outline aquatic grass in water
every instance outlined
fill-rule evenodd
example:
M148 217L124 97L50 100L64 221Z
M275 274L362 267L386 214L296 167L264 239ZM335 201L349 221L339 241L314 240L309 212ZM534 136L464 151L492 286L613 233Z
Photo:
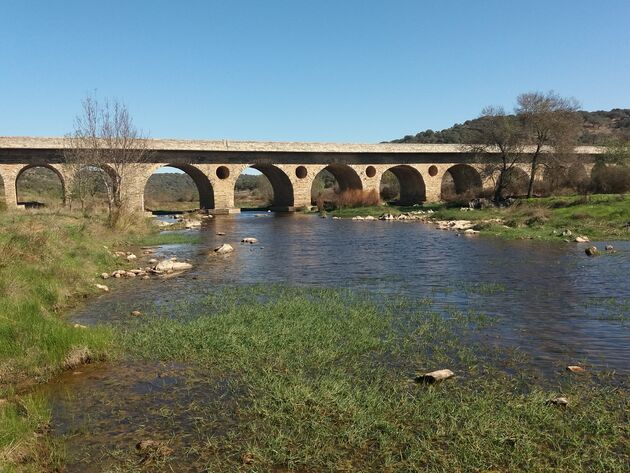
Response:
M555 390L539 388L536 379L507 375L478 355L475 347L463 346L457 334L475 327L475 320L461 314L450 319L422 310L402 321L394 311L348 291L247 287L207 297L208 314L192 319L155 317L121 333L122 348L134 356L147 359L184 360L207 368L210 374L235 376L245 388L237 423L226 436L214 438L211 444L194 446L210 470L226 471L243 468L243 457L253 470L334 471L627 471L629 465L628 392L571 379ZM418 385L409 381L415 370L423 372L446 367L453 369L459 376L437 386ZM549 399L561 394L568 397L571 405L564 409L548 404Z

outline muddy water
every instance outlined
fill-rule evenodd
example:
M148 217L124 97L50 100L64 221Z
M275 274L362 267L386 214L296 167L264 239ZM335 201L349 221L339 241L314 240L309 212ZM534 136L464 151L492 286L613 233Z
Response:
M403 296L419 302L430 298L435 310L446 312L456 310L481 312L497 319L484 336L493 343L519 348L529 355L533 369L554 373L570 363L585 362L595 370L610 370L630 375L630 242L612 242L619 252L596 258L585 257L583 245L500 240L492 238L458 236L415 222L369 222L323 219L314 216L246 213L236 216L216 217L200 230L190 231L201 236L202 244L159 247L156 257L175 256L192 261L195 269L175 278L140 281L112 281L113 290L77 311L71 318L82 324L115 323L127 321L131 310L169 314L170 309L195 300L226 285L269 283L304 286L348 287L369 291L378 298ZM180 455L188 444L210 445L208 439L228 428L233 419L232 395L238 388L229 380L208 378L186 366L146 364L90 367L66 374L46 388L54 413L54 432L65 437L69 455L68 471L102 471L104 465L116 465L124 470L138 465L126 463L136 442L145 438L166 438ZM212 249L225 241L235 246L235 252L226 258L211 255ZM188 471L199 471L196 452L188 452L180 465L189 465ZM240 244L241 238L255 236L260 244Z

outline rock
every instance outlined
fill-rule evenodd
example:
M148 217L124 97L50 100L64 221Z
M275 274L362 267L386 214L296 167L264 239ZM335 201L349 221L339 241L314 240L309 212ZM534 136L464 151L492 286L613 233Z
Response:
M341 218L342 217L334 216L331 218L334 220L340 220Z
M146 280L150 279L151 278L147 275L143 275L141 279Z
M256 238L252 237L247 237L245 238L244 238L240 241L243 243L255 244L259 242L258 241Z
M174 271L181 271L190 269L193 267L190 263L182 262L178 262L170 259L168 260L164 260L160 262L156 265L154 269L159 272Z
M581 373L586 372L586 369L578 365L568 365L566 369L571 372L576 373Z
M416 377L414 381L421 383L426 383L430 384L443 381L450 378L454 376L454 374L451 370L447 369L443 369L424 374Z
M196 228L201 227L202 223L201 220L196 220L184 219L183 222L186 229Z
M252 454L250 453L245 453L242 457L242 463L246 465L249 465L253 463L254 462L254 458Z
M166 443L162 441L152 440L142 440L136 444L136 448L138 452L143 454L147 456L166 456L171 455L173 451Z
M82 329L87 329L87 326L76 323L72 326L75 328Z
M565 230L560 234L563 236L568 237L572 236L572 234L571 230L567 229Z
M551 404L559 406L568 406L569 402L567 398L565 397L558 397L547 401Z
M103 279L107 279L111 276L107 273L101 273L101 278Z
M613 252L614 251L614 247L611 245L606 245L605 248L605 250L609 252Z
M137 259L137 256L134 254L131 254L127 255L126 259L129 261L131 261Z
M586 248L585 251L586 255L591 256L595 256L599 253L597 247L593 246Z
M151 264L155 264L158 263L158 259L154 258L152 258L147 261Z
M365 219L361 216L356 216L352 217L352 220L363 220Z
M224 232L216 232L216 235L220 236L224 236L227 234Z
M105 292L108 292L109 290L108 286L100 284L95 284L95 287Z
M161 220L155 220L154 223L159 227L166 227L171 226L175 223L173 222L169 222Z
M480 231L474 230L471 228L467 229L462 233L469 235L472 235L479 234L479 232Z
M122 276L122 274L117 272L113 274L113 277L116 278L121 278Z
M142 312L138 310L135 310L131 311L130 315L136 317L141 316L142 314Z
M134 278L136 277L136 273L135 273L131 271L127 271L125 274L126 277Z
M214 252L218 254L225 254L230 253L234 251L234 248L229 244L226 243L214 249Z
M127 253L120 251L116 251L115 253L114 251L114 256L118 257L122 257L127 256Z
M590 242L590 239L586 236L577 236L574 241L578 243L581 243Z
M87 347L75 347L69 353L64 360L63 365L66 369L73 369L81 365L90 363L91 359L91 353Z
M365 217L364 220L368 221L372 221L377 220L374 216L369 215Z

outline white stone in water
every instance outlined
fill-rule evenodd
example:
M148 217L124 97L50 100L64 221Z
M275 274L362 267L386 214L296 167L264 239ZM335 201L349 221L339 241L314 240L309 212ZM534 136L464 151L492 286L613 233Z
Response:
M258 243L258 241L256 238L252 237L246 237L241 240L242 243L246 243L253 244Z
M450 378L454 376L454 373L449 369L442 369L440 370L433 371L417 377L416 380L418 382L433 383L442 381Z
M574 241L578 243L581 243L590 242L590 239L586 236L577 236Z
M229 244L226 243L214 249L214 252L218 254L226 254L231 252L235 249Z
M181 271L190 269L193 267L190 263L182 262L178 262L171 259L167 260L164 260L160 262L153 268L157 271Z

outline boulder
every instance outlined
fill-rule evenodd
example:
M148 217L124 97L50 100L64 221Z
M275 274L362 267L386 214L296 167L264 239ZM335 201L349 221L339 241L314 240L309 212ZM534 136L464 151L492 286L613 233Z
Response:
M101 273L101 278L103 279L107 279L111 276L107 273Z
M105 292L108 292L109 290L108 286L100 284L95 284L95 287Z
M126 259L129 261L131 261L137 259L137 256L134 254L131 254L127 255Z
M188 229L196 228L201 227L202 224L201 220L184 219L183 222L185 228Z
M156 265L154 269L159 272L176 271L181 271L190 269L193 267L190 263L182 262L178 262L170 259L168 260L164 260L160 262Z
M356 216L352 217L352 220L364 220L364 217L360 216Z
M599 252L597 248L598 247L592 246L585 249L585 252L587 256L594 256L598 255Z
M581 243L590 242L590 239L586 236L577 236L574 241L578 243Z
M473 228L467 228L463 233L467 235L474 235L479 234L479 231L475 230L471 229Z
M450 378L454 376L454 374L451 370L447 369L442 369L436 371L430 372L416 377L414 381L421 383L428 383L430 384L443 381Z
M245 238L244 238L240 241L243 243L255 244L259 242L258 241L256 238L252 237L247 237Z
M565 230L560 234L563 236L568 237L572 236L572 234L571 230L567 229Z
M364 220L369 221L367 220L371 221L378 220L373 216L369 215L365 217Z
M614 251L614 247L611 245L606 245L605 248L605 250L609 252L613 252Z
M142 315L141 311L137 310L132 310L134 311L131 311L130 315L136 317L137 317Z
M230 253L234 251L234 248L229 244L226 243L214 249L214 252L218 254L226 254Z
M568 365L566 369L571 372L576 373L582 373L586 371L586 369L581 366L577 365Z

